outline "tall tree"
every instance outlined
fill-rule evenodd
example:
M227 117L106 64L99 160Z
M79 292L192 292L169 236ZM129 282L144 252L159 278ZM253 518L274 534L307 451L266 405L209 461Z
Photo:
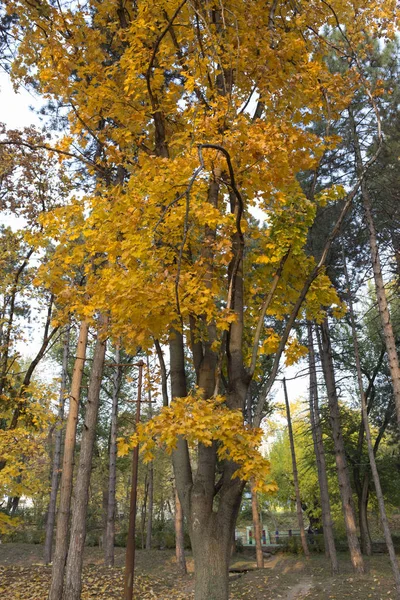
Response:
M75 363L72 375L69 399L69 410L66 424L63 459L60 489L60 499L57 518L56 539L51 582L49 594L49 600L58 600L62 597L65 567L68 550L68 537L73 478L74 457L76 440L76 433L79 410L79 403L82 379L85 361L89 327L88 322L83 321L80 326L79 336L77 344Z
M377 5L364 2L355 20L352 6L338 2L339 18L332 5L305 2L264 5L233 0L221 5L173 0L141 3L121 8L119 1L62 7L47 1L43 6L17 0L10 7L18 13L23 30L14 72L17 78L33 72L38 89L62 102L69 114L73 135L61 141L57 149L74 158L77 146L92 172L106 170L110 181L121 166L128 172L124 180L84 199L75 199L64 213L50 217L46 232L58 244L49 287L68 300L78 315L110 313L110 334L127 346L139 343L148 348L155 339L170 346L172 404L150 422L149 429L163 425L164 439L172 450L176 484L189 529L195 561L195 600L225 600L228 596L228 567L232 534L245 481L255 477L261 487L269 466L255 452L260 440L259 427L284 349L293 362L307 350L290 334L299 314L321 319L325 308L338 299L323 270L327 253L361 182L348 194L318 261L307 255L303 248L318 205L344 196L337 187L310 200L303 194L295 174L302 170L316 170L323 151L334 141L310 132L306 126L312 120L335 119L348 104L358 80L354 70L332 76L325 60L327 46L319 33L326 24L340 33L337 45L342 56L353 55L366 28L377 36L386 34L396 3ZM85 255L104 268L85 271L85 300L61 276ZM260 354L273 356L272 371L256 404L248 406L250 381L258 376ZM262 230L247 217L252 202L267 212L269 227ZM96 137L102 154L89 161L88 136ZM191 462L188 441L196 444L196 460ZM197 392L192 390L190 371L196 375ZM102 127L94 132L91 124L102 122ZM253 96L259 100L251 111Z
M393 574L395 581L398 599L400 596L400 571L387 517L385 506L379 475L377 468L368 417L367 407L362 374L357 332L352 298L352 294L346 261L345 254L343 253L344 266L347 286L348 288L348 301L355 357L359 390L360 394L362 418L364 426L370 464L373 479L377 497L381 521L387 547L392 567Z
M87 405L85 413L84 425L80 448L79 463L74 491L74 497L68 554L65 570L65 586L62 600L79 600L81 595L82 579L83 553L86 534L86 519L94 442L98 415L101 384L103 372L106 348L107 318L100 315L89 383Z
M327 471L323 441L321 424L316 369L316 365L313 338L313 326L309 321L307 325L308 331L309 365L310 375L310 418L312 435L317 467L321 502L321 506L324 538L325 542L325 550L329 556L331 564L332 573L337 573L339 569L335 544L328 485Z
M122 372L120 362L120 350L117 345L115 352L115 369L113 379L111 418L110 438L109 447L109 471L108 494L107 510L106 529L104 547L105 564L108 566L114 566L115 521L116 501L116 479L117 473L116 469L117 447L117 430L118 408L118 403Z
M295 449L291 418L289 401L285 377L283 383L285 402L288 429L292 463L292 468L296 502L296 508L298 523L300 531L300 535L304 554L308 559L310 555L305 532L300 491L298 473Z
M45 543L44 548L44 560L46 564L50 564L52 559L52 552L54 528L56 513L56 505L60 476L63 425L65 404L67 385L70 331L69 326L64 333L63 351L61 380L60 387L59 404L55 436L53 459L51 479L51 488L49 504L47 514Z
M364 573L364 564L357 535L357 531L351 485L350 481L340 420L340 412L336 386L331 344L330 340L328 320L326 318L320 326L320 336L319 341L320 353L328 397L330 421L334 445L336 466L342 505L342 510L345 523L347 539L351 559L354 570L359 573Z

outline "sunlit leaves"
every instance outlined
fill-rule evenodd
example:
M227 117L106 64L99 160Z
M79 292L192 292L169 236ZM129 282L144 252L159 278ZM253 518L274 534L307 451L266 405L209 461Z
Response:
M147 423L138 425L138 429L129 442L123 439L119 440L119 453L122 455L127 453L130 447L140 444L140 449L145 461L153 460L154 450L160 444L170 454L176 447L178 438L185 438L191 447L198 443L209 446L217 442L217 453L220 460L229 460L239 466L233 475L247 481L254 478L256 490L270 492L275 491L276 485L267 479L270 469L269 462L263 457L259 451L262 435L262 430L248 427L244 425L241 411L232 411L226 406L224 398L220 396L210 399L204 399L201 390L197 392L185 398L175 398L170 407L164 407L161 412Z

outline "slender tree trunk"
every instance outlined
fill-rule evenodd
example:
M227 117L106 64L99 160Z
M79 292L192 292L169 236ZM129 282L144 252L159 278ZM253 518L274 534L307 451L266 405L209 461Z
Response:
M350 283L345 258L343 254L348 291L348 300L353 340L355 360L356 364L361 403L361 408L367 444L369 460L378 503L381 521L392 567L392 570L395 581L397 593L397 598L400 598L400 571L394 547L386 512L385 505L375 458L374 446L372 442L371 434L369 424L366 399L364 391L358 340L353 305L351 295Z
M82 322L77 345L76 356L72 377L68 416L66 425L61 483L60 498L57 521L56 540L53 562L51 585L49 595L49 600L60 600L62 596L65 565L68 547L68 533L73 477L74 455L76 439L76 430L78 418L79 402L86 350L89 326L87 322Z
M253 484L251 487L252 515L253 521L255 542L256 548L256 556L257 568L264 569L264 559L262 547L262 535L260 519L258 502L257 493L254 489Z
M369 478L368 473L365 473L363 480L361 489L361 493L358 499L359 517L360 535L361 549L363 553L368 556L372 556L372 544L369 531L367 511L368 507L369 487Z
M51 488L50 499L47 514L45 543L44 548L44 560L46 564L51 564L54 527L56 514L56 504L60 475L62 436L62 428L64 417L65 397L66 393L69 347L69 326L65 333L62 364L62 374L59 398L59 407L55 437L54 451L51 482Z
M82 582L81 580L83 561L83 555L86 533L86 519L89 496L89 488L92 465L92 460L98 414L101 384L103 372L106 347L106 342L104 336L107 323L107 318L101 315L94 353L88 391L88 399L81 442L79 462L75 487L71 526L70 542L66 567L66 579L63 600L80 600Z
M176 547L176 559L178 571L181 575L187 574L187 569L185 556L184 543L184 518L183 513L182 506L179 499L177 491L175 489L175 525Z
M395 340L383 278L377 242L375 226L372 215L369 195L365 182L362 186L363 201L369 232L369 238L373 271L378 305L382 325L391 377L394 395L398 425L400 429L400 369L398 356L396 348Z
M152 461L149 466L148 494L148 510L147 515L146 538L146 550L150 550L152 545L152 532L153 516L154 494L154 467Z
M144 489L144 497L142 502L141 513L140 533L141 535L141 545L143 551L145 548L145 531L146 519L147 507L148 485L149 487L148 478L148 471L145 476Z
M400 368L388 303L385 289L379 252L376 231L371 208L371 201L366 181L363 179L361 183L361 192L365 214L369 232L369 240L374 278L378 307L382 325L387 354L393 389L395 402L398 425L400 429ZM353 135L357 169L359 173L363 170L363 160L357 131L353 114L350 110L350 118L353 129Z
M319 402L313 337L312 324L308 322L309 367L310 369L310 416L312 435L316 459L321 502L322 517L325 546L325 552L330 558L332 573L336 574L339 570L336 551L329 495L329 491L324 448L323 444L322 431L319 409Z
M131 483L130 500L129 519L128 536L126 550L124 581L124 600L132 600L133 596L133 591L135 567L136 533L137 494L138 467L139 457L139 446L135 446L132 455L132 472ZM137 427L140 421L142 386L142 371L144 364L143 360L137 363L139 369L136 408L136 417L135 422Z
M18 496L13 496L15 497L10 497L8 498L7 507L7 512L10 516L14 516L16 514L18 507L20 499L20 497Z
M104 549L105 564L110 567L114 566L114 552L115 530L116 494L116 470L117 448L117 431L118 409L118 402L121 380L121 367L118 366L120 362L120 350L117 345L115 352L115 369L113 379L113 388L111 418L110 443L109 458L109 479L108 492L107 515L106 531Z
M301 540L304 554L309 559L309 551L305 532L303 515L301 501L297 466L293 434L290 411L290 408L285 377L283 379L283 383L287 418L292 464L293 476L296 500L296 508Z
M146 550L150 550L152 545L152 538L153 516L154 494L154 466L153 461L149 463L148 484L148 506L147 517L146 540ZM152 412L152 398L150 385L148 390L149 412L149 419L151 419L153 415ZM147 354L147 373L150 374L150 368L149 357Z
M364 565L357 535L357 531L352 493L348 470L344 444L340 422L340 413L335 380L331 346L330 341L328 321L325 319L321 326L321 330L320 351L328 397L329 410L330 416L330 422L334 445L336 465L343 512L350 555L354 571L358 573L364 573Z

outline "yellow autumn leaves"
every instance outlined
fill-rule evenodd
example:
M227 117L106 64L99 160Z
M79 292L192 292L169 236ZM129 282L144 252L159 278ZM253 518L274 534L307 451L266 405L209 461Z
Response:
M183 398L175 398L169 407L164 407L158 415L146 423L140 423L134 435L128 440L119 438L119 455L126 455L130 448L140 444L140 451L146 463L154 458L153 450L158 446L162 446L170 454L176 447L178 438L184 438L190 446L194 446L198 443L208 446L217 443L217 453L219 460L230 460L238 466L233 476L246 481L254 480L256 491L272 492L277 489L276 484L269 479L270 463L262 455L259 450L263 433L260 428L251 428L244 424L242 411L229 409L223 396L216 396L210 399L204 399L201 390L197 389L193 394Z

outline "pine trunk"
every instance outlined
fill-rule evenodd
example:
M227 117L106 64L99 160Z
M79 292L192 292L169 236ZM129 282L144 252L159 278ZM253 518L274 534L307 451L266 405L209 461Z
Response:
M86 519L89 496L89 488L92 465L92 460L98 414L101 383L103 372L106 347L106 342L103 336L107 321L105 317L101 317L94 353L88 391L88 399L81 442L80 455L74 495L74 502L72 514L70 539L66 570L66 579L63 600L80 600L82 582L81 580L83 561L83 555L86 533Z
M365 177L361 183L361 192L369 234L369 240L374 278L378 307L382 325L392 383L395 402L398 425L400 429L400 368L388 303L382 272L375 226L372 214L370 197ZM350 119L352 126L356 161L358 173L362 173L363 169L363 158L354 117L350 109Z
M285 377L283 381L288 429L292 463L292 467L294 484L296 501L296 510L301 540L303 551L306 557L309 558L309 551L305 531L299 484L297 465L294 442L290 411L290 408Z
M45 543L44 548L44 562L50 565L52 556L53 537L56 512L57 493L59 484L61 460L62 438L62 428L64 417L65 398L67 382L68 359L69 351L69 327L65 334L63 349L62 369L62 373L59 398L59 406L55 436L54 451L52 470L50 499L47 514Z
M178 571L182 575L187 573L187 569L185 556L184 543L184 519L182 507L176 489L175 492L175 525L176 547L176 559Z
M325 551L330 558L332 573L336 574L339 570L336 551L329 495L329 491L324 448L323 443L321 423L319 409L319 402L313 337L312 324L308 323L309 366L310 370L310 417L312 434L314 449L316 457L317 469L320 492L321 505Z
M320 351L328 397L331 430L333 438L336 464L342 508L351 560L354 571L358 573L364 573L364 564L357 535L357 531L353 500L348 470L344 444L340 422L340 413L335 380L332 353L330 341L328 321L325 319L321 326L321 336Z
M256 551L256 556L257 568L264 569L264 559L262 547L262 535L257 493L254 489L253 484L251 487L252 513Z
M369 478L368 474L365 474L363 480L361 489L361 493L358 500L359 516L360 537L361 547L362 553L370 557L372 554L372 544L369 531L367 511L368 507L369 487Z
M118 409L118 400L121 378L121 368L118 366L120 362L120 352L119 347L116 347L115 356L115 370L113 380L113 388L111 418L110 440L109 461L109 476L108 493L106 530L104 548L104 558L106 566L114 567L114 551L115 529L116 495L116 470L117 448L117 431Z
M360 395L362 416L366 437L370 466L379 508L380 516L386 543L390 559L397 592L397 596L400 600L400 571L394 547L386 512L383 495L381 487L379 475L376 464L374 448L372 441L368 417L368 413L366 399L364 391L361 365L357 333L349 280L345 258L344 262L348 291L348 296L354 351ZM365 486L367 490L369 486Z
M68 534L73 478L74 456L81 386L84 367L89 326L87 322L81 322L75 362L72 377L69 404L69 411L66 425L60 495L60 499L57 520L56 541L53 562L51 585L48 600L60 600L62 596L65 567L68 547Z
M369 238L376 293L379 312L381 320L388 359L394 395L398 425L400 429L400 369L398 356L396 348L395 338L390 316L389 308L383 278L377 242L376 232L371 210L371 204L367 188L364 181L362 187L363 202L369 231Z

